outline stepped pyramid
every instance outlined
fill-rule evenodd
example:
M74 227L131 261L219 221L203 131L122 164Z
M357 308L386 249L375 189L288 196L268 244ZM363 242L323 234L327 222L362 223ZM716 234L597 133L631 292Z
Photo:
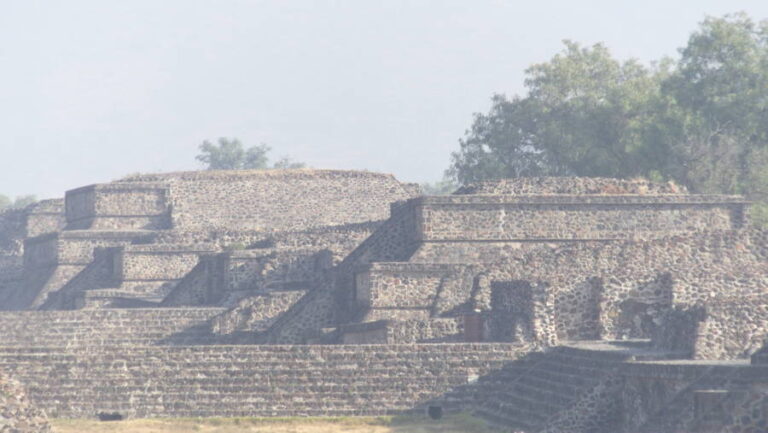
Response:
M133 417L368 415L418 413L430 406L472 411L493 423L525 432L609 432L758 431L766 425L768 373L762 359L768 328L768 232L750 226L748 201L739 196L690 194L674 184L598 178L522 178L468 184L449 196L421 197L417 187L374 172L303 170L199 172L142 175L68 191L64 200L52 200L0 214L0 306L7 311L0 314L0 369L26 384L31 402L53 417L91 417L102 411Z

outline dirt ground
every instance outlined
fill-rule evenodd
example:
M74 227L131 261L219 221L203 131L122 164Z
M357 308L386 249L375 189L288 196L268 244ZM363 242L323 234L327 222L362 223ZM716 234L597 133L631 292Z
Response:
M199 419L146 419L104 422L93 420L52 420L55 433L185 433L189 432L210 433L426 433L485 433L498 432L486 426L484 422L467 415L452 415L436 422L428 418L402 417L360 418L340 418L336 419L318 418L263 419L255 418L213 419L209 418Z

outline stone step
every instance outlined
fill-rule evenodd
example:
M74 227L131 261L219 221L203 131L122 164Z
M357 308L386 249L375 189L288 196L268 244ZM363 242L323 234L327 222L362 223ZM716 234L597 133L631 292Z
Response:
M487 397L478 409L479 414L493 423L532 432L540 430L548 418L574 404L582 394L597 385L602 377L629 356L625 353L594 351L568 347L558 347L543 354L537 362L524 371L514 363L491 375L494 379L480 382L481 390L487 393Z
M164 346L160 345L146 345L140 346L126 347L122 346L111 348L106 347L100 348L64 347L38 347L31 351L27 348L19 346L6 346L0 347L0 357L4 358L13 357L27 357L39 359L44 358L54 361L58 358L67 359L72 356L78 356L81 360L94 359L145 358L155 356L161 356L165 359L173 359L177 357L185 359L201 359L210 360L214 355L218 359L264 359L281 360L292 359L326 361L333 360L343 361L375 352L355 351L341 352L293 352L281 351L241 350L249 346L239 345ZM508 360L512 353L492 352L486 352L481 355L459 352L447 354L442 354L431 352L405 352L399 355L392 353L378 353L375 359L386 360L396 360L419 359L431 354L440 355L442 359L452 359L465 361L486 360L490 357L500 360ZM361 358L360 361L370 361L370 358ZM194 348L194 350L185 350L189 348Z
M353 372L357 368L317 368L305 371L289 371L271 372L267 369L260 369L252 367L245 369L224 369L208 370L204 368L192 369L188 372L174 375L172 370L157 371L148 366L144 368L134 368L130 371L123 371L93 368L69 368L27 369L20 367L8 369L9 372L15 373L16 377L28 379L33 383L58 383L68 381L114 382L144 379L150 373L145 383L151 383L152 379L167 381L180 381L201 380L221 378L231 378L261 380L311 380L324 377L331 378L343 378ZM455 372L451 374L443 373L432 368L418 365L409 366L403 365L397 368L389 368L381 366L377 368L364 369L367 373L385 375L403 375L417 372L425 379L433 379L459 377L463 377L466 382L471 375ZM40 374L57 373L61 377L40 379ZM478 373L485 373L486 369L493 369L492 365L484 366L482 370L477 366L469 367L478 369ZM347 377L346 381L355 381ZM362 378L357 380L366 380Z
M99 411L123 412L130 416L287 416L293 414L337 416L348 414L402 413L413 410L421 402L427 402L469 385L474 377L485 375L502 368L527 348L506 344L442 344L438 345L318 346L165 346L78 348L71 350L58 347L24 349L19 347L0 347L0 367L24 383L34 404L56 417L92 417Z
M70 369L65 367L58 369L37 369L9 368L8 373L29 384L42 383L63 383L80 380L85 382L108 383L134 379L142 379L150 372L150 378L148 382L152 380L193 380L197 378L210 378L227 377L238 378L242 380L284 380L313 382L320 378L339 378L343 379L356 371L363 371L359 368L351 368L330 370L326 369L318 369L306 372L284 372L274 373L265 369L231 370L207 371L203 369L191 369L188 373L174 375L172 370L158 372L148 368L140 369L134 369L130 372L110 372L105 369ZM377 368L365 369L366 373L385 375L412 375L417 373L425 378L435 379L445 377L453 377L436 371L427 367L415 366L410 368L403 366L399 368ZM39 376L44 375L58 375L63 377L44 381L40 381ZM464 382L471 376L463 374ZM486 373L481 370L477 373Z
M156 309L119 309L30 312L18 312L0 313L0 346L86 346L90 348L118 345L145 345L163 342L178 344L183 342L192 343L212 343L216 341L209 333L207 324L210 319L225 311L220 308L160 308Z
M65 411L60 411L56 408L43 407L42 409L52 418L94 418L96 414L104 412L109 413L115 412L136 418L148 418L155 417L159 412L167 417L182 418L223 417L332 417L355 416L381 416L423 413L423 409L414 409L412 404L402 403L395 403L388 400L371 402L371 404L341 404L341 402L330 402L326 405L321 405L316 402L305 405L241 405L202 405L194 407L175 407L155 406L137 409L133 404L115 404L75 408Z
M465 364L458 362L453 363L436 361L430 364L412 363L405 362L394 365L383 364L363 365L340 365L330 369L321 365L324 363L308 364L302 364L298 363L293 366L283 364L278 367L263 366L256 363L242 363L238 365L232 365L226 362L220 364L212 362L208 363L161 365L145 363L141 364L135 364L120 361L100 364L91 364L87 363L72 365L64 363L53 366L40 367L23 365L4 364L3 368L9 371L24 372L62 371L67 370L74 374L78 373L93 374L97 372L103 377L110 376L120 377L120 375L143 374L148 369L152 369L153 373L157 375L167 374L182 377L186 374L202 374L207 371L213 374L237 374L242 371L242 374L281 375L297 375L317 371L342 371L346 372L358 369L364 369L368 371L388 371L409 370L417 367L426 374L437 376L448 376L455 373L446 368L461 371L471 368L500 368L502 363L490 361ZM184 368L189 372L179 372Z
M340 345L324 346L222 345L196 346L144 346L129 348L124 347L114 348L82 348L38 347L34 348L10 347L0 347L0 356L7 354L35 354L51 356L77 356L83 359L102 359L123 358L133 356L144 358L151 357L193 357L198 356L202 359L211 359L211 356L218 356L224 360L239 356L249 360L259 356L263 359L283 360L287 359L328 361L329 360L343 360L370 355L376 355L371 358L359 358L363 360L378 359L406 359L410 358L423 359L428 355L436 355L441 359L476 360L485 360L492 357L509 361L515 354L513 347L505 350L495 347L473 349L461 347L461 344L446 344L444 349L435 344L427 350L415 350L407 345L401 347L396 345L344 346Z
M146 396L153 395L187 394L202 395L221 393L261 395L281 393L291 395L303 393L330 393L355 394L387 391L412 392L423 390L425 386L443 386L448 388L466 384L466 378L455 377L449 379L416 381L412 379L407 383L397 380L382 380L376 385L363 382L352 383L341 381L329 381L318 384L317 377L313 382L308 381L304 384L294 381L281 381L278 385L248 384L225 383L215 383L201 384L172 382L159 384L155 381L144 384L113 384L102 382L97 383L87 382L72 382L65 385L54 383L45 385L33 384L27 386L28 393L59 398L66 396L80 398L97 395L125 395L134 394Z
M56 402L56 405L66 404L73 406L84 406L95 402L99 404L109 401L129 401L141 406L159 402L177 405L195 403L207 403L212 404L230 402L235 402L239 404L256 403L271 403L315 401L318 405L327 400L350 401L388 400L397 401L419 401L414 399L427 399L434 397L436 393L449 391L449 386L431 388L429 392L423 392L424 388L415 388L401 390L386 388L367 391L347 391L319 392L315 393L290 390L257 394L246 394L239 392L232 392L213 390L189 390L185 392L179 392L172 390L153 393L145 393L140 390L108 393L68 393L42 394L31 392L28 397L34 401L44 399Z

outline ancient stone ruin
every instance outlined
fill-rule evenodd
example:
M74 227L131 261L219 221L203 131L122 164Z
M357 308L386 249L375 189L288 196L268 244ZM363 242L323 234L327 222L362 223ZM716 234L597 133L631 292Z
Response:
M51 429L45 416L41 411L31 405L21 385L0 374L0 432L5 433L50 433Z
M690 194L676 185L634 180L583 178L521 178L467 185L448 196L422 196L417 186L398 182L393 176L366 172L298 169L294 170L199 172L141 175L67 191L64 200L51 200L0 214L0 308L0 362L0 370L24 384L35 407L56 418L96 417L104 413L130 417L370 415L469 410L491 422L525 432L747 432L765 428L768 409L768 349L761 350L768 335L768 232L750 226L747 201L738 196Z

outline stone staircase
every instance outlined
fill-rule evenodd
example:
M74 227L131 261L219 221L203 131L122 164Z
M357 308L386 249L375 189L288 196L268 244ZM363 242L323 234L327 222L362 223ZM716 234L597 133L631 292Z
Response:
M225 312L211 320L211 331L229 344L253 344L259 342L262 334L285 312L307 293L307 290L292 290L290 291L273 291L242 299Z
M581 397L592 390L609 374L616 371L622 362L642 355L633 354L632 350L608 350L586 349L577 347L559 346L542 353L533 353L510 364L498 372L479 379L478 396L479 406L477 410L479 415L494 424L512 428L516 431L529 432L540 432L553 418L575 405Z
M155 346L136 347L122 346L74 349L13 347L0 347L0 368L26 385L31 400L52 418L90 418L101 412L116 412L131 417L333 416L358 415L380 415L410 412L479 376L490 374L528 350L514 344L494 344L337 345L329 346Z
M0 312L0 347L49 348L86 347L97 351L101 347L133 345L175 344L211 344L214 338L210 333L209 319L225 311L220 308L155 308L151 309L112 309L90 310Z
M209 254L215 252L215 247L207 244L192 245L170 244L160 244L156 245L129 245L107 249L104 254L108 256L105 264L111 273L103 284L81 287L76 304L85 308L120 307L127 306L143 304L156 306L198 263L200 255Z

